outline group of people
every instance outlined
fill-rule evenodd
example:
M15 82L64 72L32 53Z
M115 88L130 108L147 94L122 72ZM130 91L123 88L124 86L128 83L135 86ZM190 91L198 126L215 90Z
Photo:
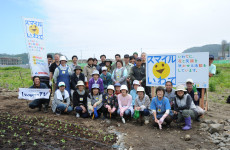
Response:
M72 59L73 63L71 65L67 65L67 61L65 56L61 56L59 60L59 54L54 55L55 62L50 65L50 77L49 82L42 83L43 77L33 76L34 85L30 88L49 88L54 85L53 91L55 91L52 103L52 111L58 115L65 113L68 114L75 110L77 119L80 117L85 118L89 117L93 119L99 118L102 116L103 119L120 117L123 123L134 118L143 125L149 123L149 117L153 115L154 126L158 126L161 130L164 122L168 125L173 121L178 123L183 121L186 123L182 130L189 130L191 127L191 119L199 121L200 114L197 110L197 106L199 105L200 93L195 87L192 79L187 79L185 89L184 85L178 85L175 90L173 87L172 82L168 81L165 83L165 87L160 86L156 88L156 96L152 98L149 87L146 86L145 82L145 66L146 54L143 52L139 58L137 53L134 53L132 57L136 60L131 63L129 55L124 55L124 65L119 54L115 55L116 62L112 65L112 61L108 60L105 55L101 55L101 63L97 66L97 60L93 58L89 58L86 65L82 71L81 67L77 64L78 57L73 55ZM40 111L43 105L45 111L47 111L50 99L39 99L31 102L28 106L32 109L38 107ZM210 74L215 75L214 71ZM210 60L212 65L212 57Z

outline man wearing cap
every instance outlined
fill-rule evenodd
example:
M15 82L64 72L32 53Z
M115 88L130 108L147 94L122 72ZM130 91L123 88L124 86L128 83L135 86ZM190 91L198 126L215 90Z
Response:
M66 90L65 89L65 83L63 82L59 82L58 85L59 89L57 89L54 95L54 100L52 102L52 109L55 114L56 112L56 115L60 115L62 113L70 113L72 111L72 107L70 105L70 96L68 91Z
M70 91L70 77L72 74L71 68L66 64L67 62L67 61L65 56L61 56L60 59L60 64L55 70L53 78L54 78L54 82L55 82L57 86L59 83L60 82L64 82L65 84L66 89L65 87L65 89L69 92L69 96L71 94Z
M103 81L103 85L105 92L107 88L107 87L112 84L112 80L111 75L108 71L107 73L107 67L103 66L105 67L102 67L102 72L100 76L100 77Z
M194 85L194 83L192 79L187 79L186 83L187 91L187 92L191 97L192 98L195 105L199 106L200 93L199 93Z
M145 68L141 66L142 62L142 59L139 57L137 57L136 62L136 66L132 67L130 74L130 78L132 81L137 80L139 81L139 84L145 88L145 91L148 96L151 97L150 95L150 91L148 87L146 85L146 79Z
M112 73L115 68L116 70L117 65L116 67L116 62L119 60L121 60L121 58L120 54L116 54L115 57L115 61L116 61L112 66L111 71Z
M98 77L100 77L99 72L98 70L94 70L92 74L92 77L89 81L89 90L90 92L93 84L98 84L99 85L100 93L102 94L104 91L103 80L100 78Z
M213 64L212 64L214 60L214 56L213 55L209 55L209 77L211 77L216 74L216 66Z
M44 107L44 111L45 113L48 112L48 107L50 99L36 99L32 101L29 105L30 108L33 109L38 107L39 109L40 112L43 104ZM40 77L38 76L34 76L33 78L33 82L34 82L32 86L29 88L37 89L35 88L42 89L48 89L47 85L43 83L40 82Z
M73 98L73 93L76 89L76 84L77 86L78 81L82 81L85 82L85 77L83 73L82 72L81 74L82 70L80 66L76 66L74 70L74 72L71 77L71 95Z
M72 55L72 64L70 66L72 73L72 74L76 71L74 71L76 67L76 66L80 66L77 64L78 58L75 54L73 57Z
M93 71L97 69L96 68L93 64L94 59L93 58L89 58L87 62L89 63L84 67L83 72L83 73L87 79L88 82L92 76Z

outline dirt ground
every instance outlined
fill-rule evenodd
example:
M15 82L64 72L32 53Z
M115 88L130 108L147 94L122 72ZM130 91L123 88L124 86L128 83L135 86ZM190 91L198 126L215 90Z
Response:
M170 128L163 127L162 131L153 127L151 122L147 125L141 126L134 121L128 121L125 125L119 120L113 120L109 123L100 119L95 120L89 119L76 118L73 113L69 115L65 115L57 116L53 114L50 108L48 113L40 112L36 109L29 109L27 105L27 101L17 99L17 92L7 91L0 91L0 113L5 112L9 112L15 114L19 114L33 116L47 116L48 118L65 120L72 123L76 122L80 125L85 126L90 129L95 130L107 131L111 126L120 133L124 133L124 144L126 148L131 148L136 150L145 149L169 150L173 150L175 149L179 150L192 149L218 149L218 147L209 140L207 132L200 130L199 122L193 122L191 130L187 131L182 131L180 126L174 123L172 123ZM215 103L210 100L209 105L210 109L204 117L203 119L209 118L214 119L230 119L229 115L230 113L230 104L225 104ZM185 141L184 138L187 133L191 136L191 141ZM215 97L215 93L209 93L214 97ZM226 97L227 93L224 96Z

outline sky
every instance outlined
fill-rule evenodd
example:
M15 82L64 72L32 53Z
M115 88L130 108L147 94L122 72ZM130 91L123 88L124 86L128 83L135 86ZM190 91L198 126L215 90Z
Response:
M70 59L72 55L76 55L80 58L98 57L102 54L107 55L107 58L114 58L114 55L118 53L122 55L127 54L146 52L148 54L179 53L190 47L202 46L208 44L220 44L222 40L226 40L230 39L230 22L229 18L230 10L230 0L135 0L19 0L0 0L0 34L0 53L14 54L18 54L27 52L25 42L22 18L35 18L44 20L45 46L47 53L51 53L60 52L65 55Z

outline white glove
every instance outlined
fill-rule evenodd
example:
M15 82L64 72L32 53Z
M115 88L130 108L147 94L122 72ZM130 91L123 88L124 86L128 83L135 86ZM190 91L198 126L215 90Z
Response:
M147 108L143 105L140 106L142 112L143 111L145 110L143 109Z
M49 85L52 86L52 81L49 81Z

